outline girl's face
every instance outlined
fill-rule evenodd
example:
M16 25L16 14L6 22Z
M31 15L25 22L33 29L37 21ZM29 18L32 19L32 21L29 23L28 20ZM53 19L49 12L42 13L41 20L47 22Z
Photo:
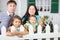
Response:
M13 24L15 27L19 27L21 24L21 20L20 20L16 18L15 18L13 22Z
M36 18L34 17L30 17L29 21L31 24L35 24L36 22Z
M36 11L34 6L30 6L28 11L30 15L35 15L35 13Z

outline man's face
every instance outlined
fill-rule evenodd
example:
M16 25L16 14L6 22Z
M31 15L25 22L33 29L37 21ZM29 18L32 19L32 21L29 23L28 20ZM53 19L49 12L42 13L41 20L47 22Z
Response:
M7 8L8 12L13 13L15 12L16 6L14 3L9 3L7 6Z

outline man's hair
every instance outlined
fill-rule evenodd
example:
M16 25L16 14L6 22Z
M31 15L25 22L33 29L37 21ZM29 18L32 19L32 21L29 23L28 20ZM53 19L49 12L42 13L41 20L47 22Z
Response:
M9 0L7 3L7 5L11 3L15 3L13 4L17 5L16 1L12 0Z

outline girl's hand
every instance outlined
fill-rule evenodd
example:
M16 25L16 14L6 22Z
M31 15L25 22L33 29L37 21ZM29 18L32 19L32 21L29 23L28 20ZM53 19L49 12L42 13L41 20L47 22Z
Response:
M22 38L24 36L20 34L16 36L18 36L18 37Z
M14 36L14 34L10 32L8 32L7 31L6 36Z

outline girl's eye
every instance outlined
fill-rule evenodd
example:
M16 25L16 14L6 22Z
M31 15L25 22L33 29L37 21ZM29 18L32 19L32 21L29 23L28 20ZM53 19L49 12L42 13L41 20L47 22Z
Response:
M14 22L17 23L17 22L18 21Z
M17 21L16 21L15 23L22 23Z

